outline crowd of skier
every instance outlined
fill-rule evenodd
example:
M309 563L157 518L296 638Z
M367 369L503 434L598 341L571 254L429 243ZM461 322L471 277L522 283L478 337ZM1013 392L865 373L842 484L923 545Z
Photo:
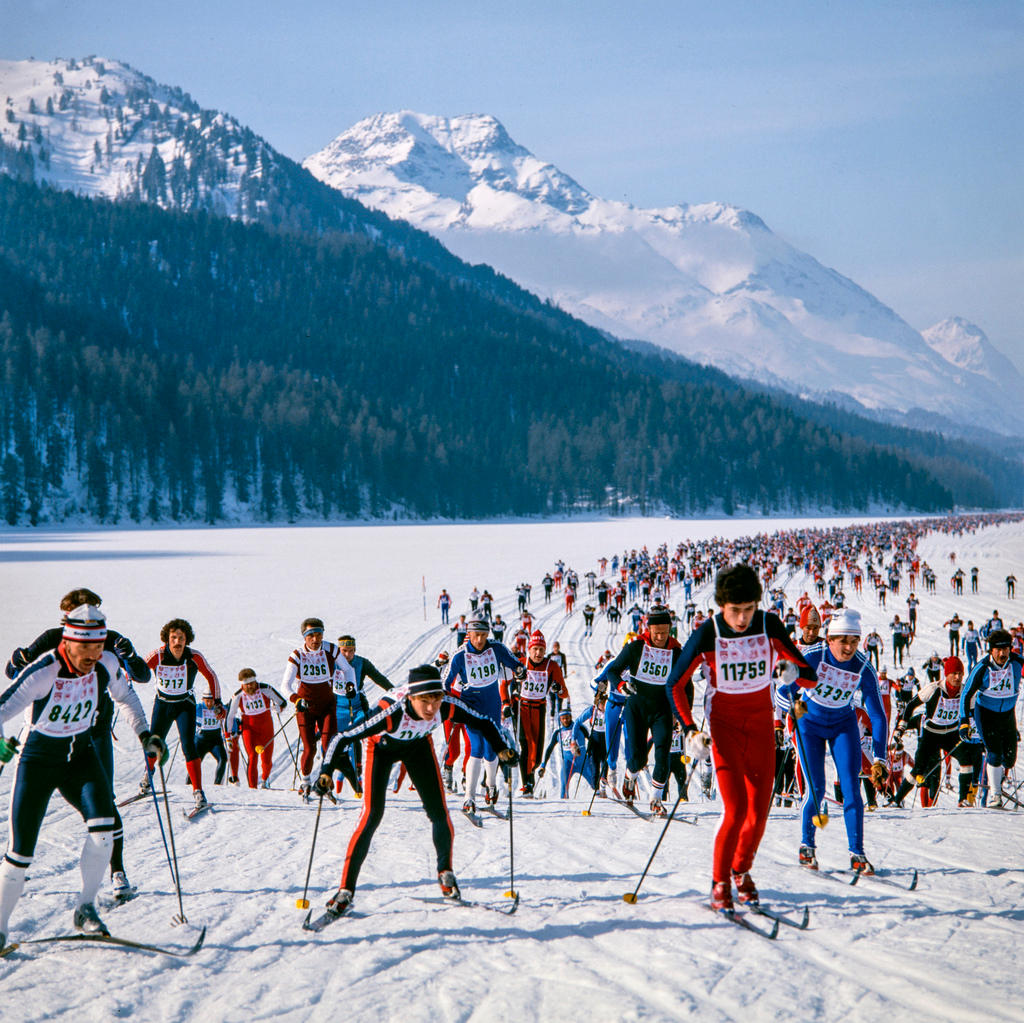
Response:
M61 623L11 654L0 699L0 722L18 721L18 731L0 739L0 763L17 758L11 790L9 841L0 870L0 951L25 882L49 800L56 790L82 815L87 831L73 925L84 934L107 934L95 903L107 869L115 903L135 896L124 866L124 823L118 809L134 800L166 796L170 730L174 726L197 816L208 809L203 759L213 757L214 783L270 788L276 742L283 734L298 796L307 801L335 800L347 783L363 804L349 841L340 883L314 929L346 913L388 797L408 779L430 820L442 897L457 899L448 793L460 793L462 814L478 828L483 813L498 815L501 785L525 798L583 796L615 800L645 818L670 818L685 799L718 800L723 814L712 846L710 906L732 916L736 903L761 908L752 870L772 805L802 807L796 862L817 871L817 838L831 806L841 806L852 873L874 874L865 846L864 812L887 806L934 805L948 786L959 808L1021 806L1015 780L1024 626L977 604L979 569L959 567L951 549L949 586L965 607L940 625L950 641L948 656L917 650L922 616L942 570L918 555L921 537L941 532L951 540L1020 515L968 515L684 542L600 557L582 576L559 560L540 581L538 596L527 581L514 588L515 611L504 621L489 590L474 589L453 623L454 599L445 589L438 595L439 638L428 660L393 680L357 651L352 634L328 641L323 618L306 617L277 686L243 666L231 693L196 645L192 623L178 616L165 622L157 648L143 658L128 638L108 627L97 592L74 588L60 600ZM118 803L114 796L113 726L125 719L146 753L138 792ZM558 641L549 642L535 619L561 626L580 613L585 651L600 628L606 648L595 664L570 664ZM891 612L889 645L853 603L877 620ZM152 712L147 716L134 686L154 685ZM570 699L570 670L588 681L576 687L577 714ZM1015 576L1006 570L1006 600L1015 600ZM293 721L298 734L293 747L286 732Z

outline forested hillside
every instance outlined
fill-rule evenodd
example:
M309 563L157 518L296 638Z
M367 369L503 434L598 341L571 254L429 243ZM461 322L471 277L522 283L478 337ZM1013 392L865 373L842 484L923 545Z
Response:
M483 285L469 273L451 275L361 233L307 235L224 219L203 212L175 213L148 205L89 200L0 177L0 306L2 513L9 523L90 518L101 522L335 519L358 516L475 517L561 513L578 509L702 511L903 508L932 511L957 503L987 507L1008 502L991 480L1006 468L996 459L982 470L953 457L945 470L915 453L847 436L677 358L628 350L508 285Z

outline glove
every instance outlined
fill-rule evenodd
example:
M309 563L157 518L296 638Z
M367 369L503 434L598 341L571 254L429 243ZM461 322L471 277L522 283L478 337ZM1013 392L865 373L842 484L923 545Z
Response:
M215 715L218 720L224 720L227 715L227 711L222 702L219 699L215 701Z
M775 729L775 743L777 748L780 749L784 748L785 744L785 735L784 731L781 727Z
M161 765L165 764L168 757L168 753L167 746L162 738L148 731L144 731L139 736L143 749L147 756L152 756L158 759Z
M513 676L517 681L521 682L526 679L527 675L526 667L519 665L513 670Z
M893 742L901 744L905 731L905 727L899 726L894 729L892 736Z
M593 684L596 694L602 696L607 696L608 690L608 683L607 679L595 679Z
M312 785L312 789L318 796L325 796L333 790L333 784L331 775L327 773L321 773Z
M580 755L580 749L579 745L575 742L570 742L570 749L574 757Z
M787 660L782 660L779 665L778 672L780 678L784 684L793 684L799 676L799 670L796 664Z
M504 721L511 720L513 715L512 708L510 704L505 704L502 709L502 720Z
M498 758L501 763L508 766L514 766L518 763L519 757L515 750L511 748L507 748L498 754Z
M806 701L798 697L792 702L791 712L794 718L798 720L804 716L807 713L808 709Z
M114 653L121 659L125 661L135 656L135 651L133 645L129 639L123 636L118 636L113 645Z
M965 719L962 719L959 724L958 733L959 731L959 737L961 741L965 742L969 741L971 733L971 728L969 720Z
M876 761L871 765L870 772L870 779L874 788L879 789L883 787L888 777L888 771L886 765L881 761Z
M0 737L0 762L5 763L9 762L13 757L17 749L18 743L16 738L8 738Z
M351 682L346 682L345 687L345 695L349 700L355 697L357 693L357 689L355 685Z
M308 701L303 698L298 698L295 702L296 712L305 712L309 709L309 705Z
M634 695L637 691L637 687L635 681L631 678L624 678L622 684L622 691L629 695Z
M710 742L707 736L699 732L695 732L687 736L686 743L686 750L688 754L692 759L702 761L707 760L710 755Z
M544 778L546 768L542 765L538 770L538 778Z

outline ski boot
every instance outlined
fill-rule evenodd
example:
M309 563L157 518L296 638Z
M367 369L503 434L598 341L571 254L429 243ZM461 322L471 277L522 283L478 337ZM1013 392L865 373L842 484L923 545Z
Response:
M450 870L445 870L438 873L438 880L442 894L446 899L457 900L461 899L461 893L454 873Z
M310 800L311 789L311 785L309 781L302 781L299 786L298 793L301 799L307 802Z
M851 861L850 870L858 874L874 875L875 871L872 865L863 854L851 853Z
M232 776L228 778L228 784L236 786L239 784L239 780L236 776Z
M811 870L817 871L819 868L814 846L805 845L801 845L799 851L799 864L804 867Z
M335 919L347 913L351 907L353 900L353 892L347 889L339 889L331 898L326 905L326 913Z
M462 808L463 813L471 815L476 815L476 806L475 801L471 799L466 799Z
M713 910L721 912L732 912L734 908L730 884L727 882L716 882L713 886L710 898L710 905Z
M733 871L732 876L732 880L737 892L737 900L742 904L751 904L755 906L759 905L759 894L755 884L752 879L749 872L739 872Z
M270 782L269 778L264 778L260 784L260 788L268 790L270 789Z
M151 790L150 778L146 775L143 779L139 786L139 793L144 796L149 794Z
M125 901L131 895L133 890L128 880L124 871L114 871L111 876L111 884L112 896L116 902Z
M488 807L495 807L498 801L499 791L497 785L493 786L485 786L485 802Z
M662 800L658 798L653 798L650 802L650 812L653 817L664 818L668 815Z
M209 805L204 793L202 789L194 791L195 811L199 811L204 809Z
M446 791L451 792L455 791L453 779L453 773L452 766L448 765L445 765L442 771L443 781Z
M78 931L89 934L97 934L109 936L109 931L98 915L94 904L90 902L82 904L76 908L73 919L74 928Z
M636 793L636 781L627 775L623 778L622 789L622 800L629 805L633 804Z
M534 785L532 781L527 781L522 788L522 797L532 799L534 796Z

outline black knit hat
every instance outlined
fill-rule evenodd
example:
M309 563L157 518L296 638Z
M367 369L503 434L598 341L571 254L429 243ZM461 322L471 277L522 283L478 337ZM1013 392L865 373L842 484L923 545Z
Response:
M408 677L407 692L408 696L443 694L443 688L439 670L435 665L424 664L410 669Z
M656 605L649 610L647 617L647 625L671 625L672 620L670 609L664 606Z

